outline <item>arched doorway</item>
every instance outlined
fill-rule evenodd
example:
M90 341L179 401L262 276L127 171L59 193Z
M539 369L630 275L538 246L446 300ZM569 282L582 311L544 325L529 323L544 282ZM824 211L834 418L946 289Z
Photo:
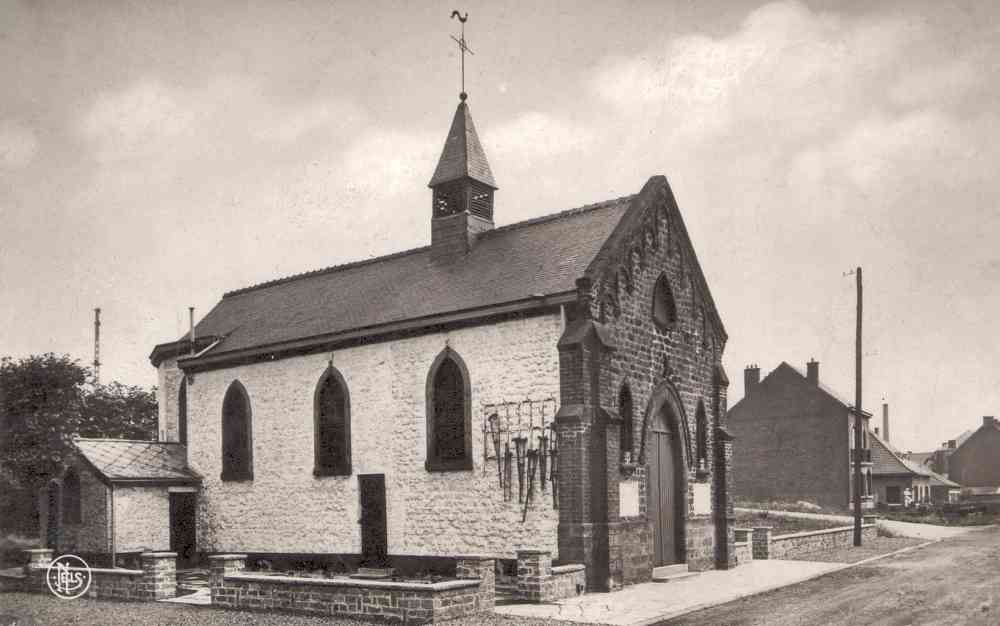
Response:
M686 562L686 554L684 526L686 503L686 481L684 451L686 440L683 430L683 421L677 413L676 401L666 389L653 395L650 406L651 412L648 417L650 424L647 431L645 450L648 475L647 486L647 517L652 527L653 567Z
M60 518L59 513L60 501L59 484L55 481L51 481L48 486L47 493L47 512L46 535L46 547L54 550L58 550L59 527Z

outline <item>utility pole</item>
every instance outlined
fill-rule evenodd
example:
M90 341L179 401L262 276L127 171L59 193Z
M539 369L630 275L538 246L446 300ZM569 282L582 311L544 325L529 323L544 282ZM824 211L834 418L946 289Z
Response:
M99 383L100 377L100 328L101 324L100 319L101 308L95 308L94 311L95 315L94 324L94 359L93 363L95 382Z
M854 452L854 487L853 491L854 519L853 545L857 547L862 546L862 527L861 494L863 486L862 479L862 430L864 426L862 412L862 270L860 266L856 270L857 301L856 308L856 368L855 413Z

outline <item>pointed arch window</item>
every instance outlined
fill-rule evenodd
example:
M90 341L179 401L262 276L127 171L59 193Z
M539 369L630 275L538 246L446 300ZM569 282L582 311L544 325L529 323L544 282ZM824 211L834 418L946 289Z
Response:
M427 454L425 466L428 471L445 471L468 470L473 469L471 434L470 384L467 368L457 353L447 347L436 359L429 372L426 386L427 406Z
M697 471L706 473L708 464L708 432L707 434L708 427L704 404L701 400L699 402L696 413L696 453Z
M184 376L179 387L178 398L178 440L182 445L187 443L187 381L186 376Z
M666 274L661 274L655 285L654 290L652 308L653 319L656 325L663 331L672 330L675 326L677 322L677 310L676 303L673 292Z
M351 475L350 401L347 384L338 370L331 365L322 376L316 389L314 403L314 476Z
M622 462L635 462L634 453L633 416L633 407L631 393L627 384L623 384L619 392L618 405L619 412L621 419L620 442L621 458Z
M223 403L222 416L222 468L221 479L225 481L253 480L253 446L251 409L249 397L243 385L238 381L234 381L227 390Z
M62 497L63 519L65 523L79 524L82 520L81 507L81 486L79 477L75 469L70 468L65 476L63 480Z

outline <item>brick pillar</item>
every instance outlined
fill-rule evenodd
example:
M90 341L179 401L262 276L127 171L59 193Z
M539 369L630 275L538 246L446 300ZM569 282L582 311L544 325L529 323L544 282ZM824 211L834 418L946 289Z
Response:
M480 579L480 588L477 597L477 612L483 612L492 611L495 606L495 573L496 563L494 559L489 557L460 557L456 564L456 577L460 579Z
M242 572L245 568L247 555L243 554L225 554L221 555L208 556L210 572L210 585L212 600L213 604L217 604L217 598L224 589L224 577Z
M517 550L517 577L518 595L523 599L533 602L544 602L545 583L552 575L552 564L551 553L547 551L531 550Z
M753 558L756 560L760 559L765 560L769 559L772 527L754 527L752 533L752 546Z
M46 591L46 584L45 579L49 565L52 561L53 549L43 548L41 549L28 549L24 551L28 558L28 562L24 565L23 570L26 577L26 589L33 592Z
M176 597L176 564L177 552L145 552L140 555L141 568L143 572L141 585L142 595L145 599L154 600Z
M607 353L614 350L607 328L588 318L586 303L590 289L590 280L581 278L578 282L583 318L569 323L558 344L560 367L560 394L562 405L555 419L558 450L558 478L559 513L558 540L560 559L583 563L586 567L588 591L607 591L612 580L610 569L608 509L609 501L607 425L600 403L601 364Z

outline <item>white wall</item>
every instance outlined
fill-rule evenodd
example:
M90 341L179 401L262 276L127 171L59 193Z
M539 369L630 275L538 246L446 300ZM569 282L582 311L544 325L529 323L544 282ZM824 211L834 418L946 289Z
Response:
M205 478L199 498L199 550L304 553L360 553L358 474L386 474L389 554L453 556L467 554L513 555L517 548L549 549L556 554L558 512L552 509L551 486L537 495L524 524L520 504L503 501L493 460L483 467L483 405L494 401L559 398L558 339L561 332L560 316L555 314L335 351L334 364L347 382L351 403L352 473L350 477L313 477L313 402L316 385L327 367L329 354L318 354L195 374L188 388L189 462ZM432 473L426 472L425 387L430 365L447 344L462 357L471 376L473 471ZM228 384L237 379L246 387L252 407L254 478L253 482L221 482L221 406ZM176 367L169 363L160 373L167 404L176 413Z

